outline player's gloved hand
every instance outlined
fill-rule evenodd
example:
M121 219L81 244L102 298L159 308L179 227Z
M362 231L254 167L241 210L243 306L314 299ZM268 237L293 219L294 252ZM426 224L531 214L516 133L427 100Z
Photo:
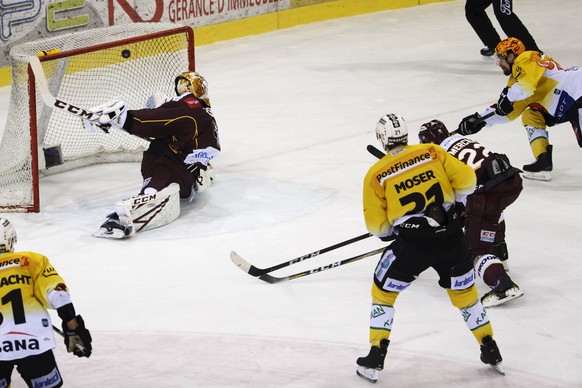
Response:
M148 98L146 102L146 108L149 109L153 109L157 108L167 102L171 100L165 93L161 92L155 92L154 94L149 97Z
M117 96L103 105L98 108L101 108L101 114L98 120L99 125L104 126L108 125L111 126L115 126L122 129L127 117L128 104L123 97Z
M455 211L460 222L462 227L464 227L466 218L465 207L465 205L461 202L456 202L455 205Z
M474 113L474 114L464 117L459 125L457 132L464 136L474 134L480 131L484 127L486 126L486 123L483 121L478 113Z
M495 110L495 113L500 116L505 116L512 112L514 110L513 106L513 102L510 101L507 96L508 91L508 87L505 87L501 93Z
M99 120L92 120L82 119L83 124L85 128L88 132L100 132L109 133L109 130L111 126L110 124L102 125L97 121Z
M62 327L64 335L64 341L68 352L80 357L90 357L92 350L92 344L91 346L92 339L89 330L86 329L83 319L79 314L75 318L78 324L77 328L73 330L69 328L65 321L62 322Z

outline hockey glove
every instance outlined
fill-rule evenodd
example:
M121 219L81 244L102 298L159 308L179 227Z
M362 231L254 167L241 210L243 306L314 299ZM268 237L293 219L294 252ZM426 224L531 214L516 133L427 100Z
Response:
M146 108L149 109L153 109L157 108L167 102L171 100L165 93L161 92L157 92L147 98L146 104Z
M99 132L101 131L105 133L109 133L109 128L110 130L111 125L107 124L108 125L102 125L96 120L92 121L90 120L82 119L83 124L86 130L90 132Z
M92 339L89 330L86 329L83 319L79 314L75 317L78 324L77 328L75 330L69 329L65 321L62 322L62 326L64 337L64 341L68 352L80 357L90 357L92 350L92 344L91 346Z
M459 125L457 132L465 136L474 134L480 131L484 127L486 126L486 123L483 121L478 113L474 113L474 114L464 117Z
M99 108L103 108L101 111L101 115L98 120L99 125L104 126L108 125L110 126L112 125L122 129L127 117L127 102L123 98L118 96L104 104Z
M508 91L508 87L505 87L500 95L495 111L496 114L500 116L505 116L509 114L514 110L513 106L513 102L510 101L507 96Z

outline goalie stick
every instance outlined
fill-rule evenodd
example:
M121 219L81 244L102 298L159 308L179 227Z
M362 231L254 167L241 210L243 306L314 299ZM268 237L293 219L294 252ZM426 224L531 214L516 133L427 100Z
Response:
M290 275L286 276L278 277L273 276L267 273L262 274L258 278L268 283L273 284L287 281L303 277L337 267L350 263L361 260L368 257L375 255L382 252L386 247L382 247L366 253L362 254L346 259L315 268ZM231 259L233 254L237 256L242 260L244 260L234 252L231 253Z
M298 257L282 263L266 268L260 268L256 267L245 260L234 251L231 251L230 257L233 263L242 270L252 276L257 277L262 275L312 258L320 255L348 245L358 241L362 240L371 236L370 232L341 242Z
M29 64L39 87L39 92L45 104L50 107L54 108L90 121L97 121L100 115L92 112L89 110L75 105L69 102L58 99L50 92L46 78L40 60L37 56L31 56L30 59Z

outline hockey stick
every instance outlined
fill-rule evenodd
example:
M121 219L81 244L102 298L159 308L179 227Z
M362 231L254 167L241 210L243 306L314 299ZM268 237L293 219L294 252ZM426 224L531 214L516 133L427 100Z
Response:
M49 89L47 81L40 61L37 56L31 56L30 59L29 64L39 87L39 92L45 104L50 107L58 109L67 113L75 115L83 119L91 121L96 121L100 115L65 101L60 100L53 96Z
M266 268L260 268L256 267L245 260L239 255L235 251L231 251L230 257L233 263L242 270L252 276L257 277L262 275L303 261L320 255L353 243L362 240L371 236L371 233L367 233L336 244L301 256L279 264Z
M60 336L64 338L65 336L63 331L56 327L57 326L52 325L53 330L60 335Z
M324 271L329 269L334 268L366 258L377 254L382 252L386 248L384 247L372 251L339 261L323 266L309 270L286 276L281 277L277 277L270 275L266 273L260 276L259 275L259 279L271 284L278 283L295 279L307 276L316 273Z

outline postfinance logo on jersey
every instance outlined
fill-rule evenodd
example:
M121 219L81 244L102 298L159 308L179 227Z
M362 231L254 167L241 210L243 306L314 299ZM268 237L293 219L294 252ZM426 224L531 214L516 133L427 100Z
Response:
M20 256L15 258L11 258L7 260L1 261L0 262L0 269L2 269L12 267L17 267L21 266L20 260ZM23 266L29 265L25 258L23 261Z
M398 161L388 166L385 170L378 173L376 177L379 183L382 184L384 180L390 176L399 174L419 165L432 160L432 156L430 152L424 152L414 156L407 160Z

